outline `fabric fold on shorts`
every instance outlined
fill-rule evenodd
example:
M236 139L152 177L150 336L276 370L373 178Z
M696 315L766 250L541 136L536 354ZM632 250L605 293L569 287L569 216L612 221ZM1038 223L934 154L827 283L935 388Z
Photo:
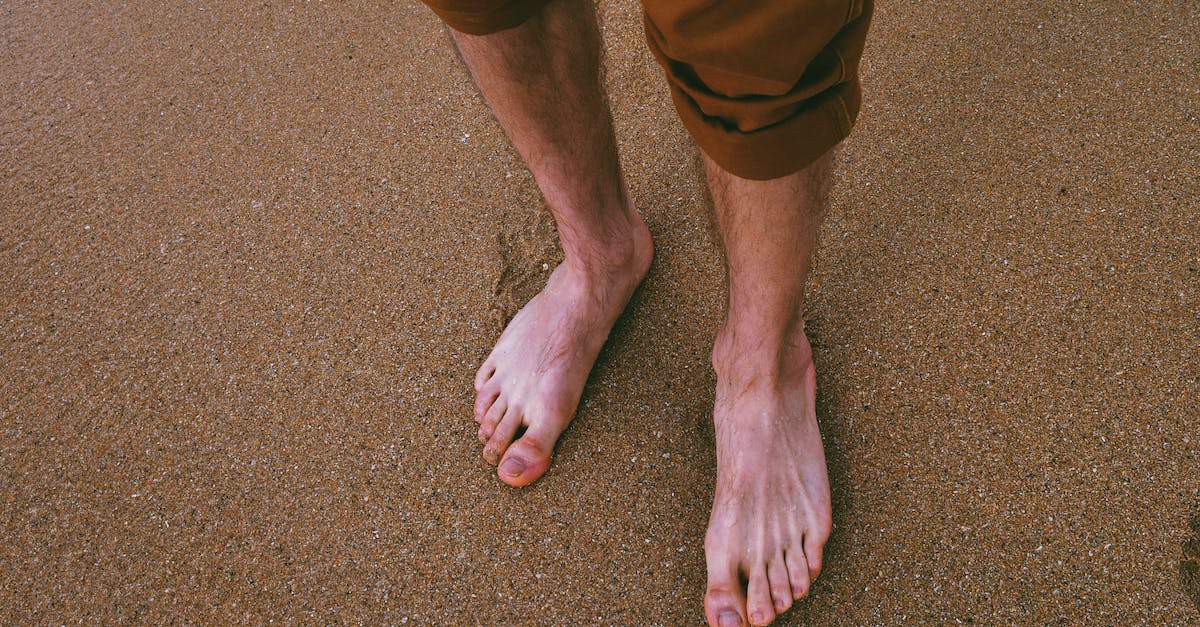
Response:
M645 3L645 29L650 50L664 69L679 118L705 153L724 169L741 178L764 180L785 176L810 164L849 135L860 110L862 95L857 73L871 14L871 0L778 3L767 0L730 3L678 0Z

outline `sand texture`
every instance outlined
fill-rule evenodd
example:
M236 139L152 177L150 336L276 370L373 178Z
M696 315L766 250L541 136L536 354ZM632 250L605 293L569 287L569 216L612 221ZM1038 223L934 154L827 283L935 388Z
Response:
M0 624L214 622L429 624L696 624L702 621L703 537L714 481L710 341L723 313L723 274L695 149L675 118L665 86L642 40L639 6L627 0L602 3L610 93L629 184L659 247L654 267L602 354L549 476L528 490L504 488L479 456L470 379L508 316L542 284L560 254L536 189L480 100L433 15L416 2L49 2L0 4ZM858 128L844 145L809 302L822 427L830 462L835 528L816 588L780 625L1200 623L1200 3L915 1L880 5L863 67L866 99Z

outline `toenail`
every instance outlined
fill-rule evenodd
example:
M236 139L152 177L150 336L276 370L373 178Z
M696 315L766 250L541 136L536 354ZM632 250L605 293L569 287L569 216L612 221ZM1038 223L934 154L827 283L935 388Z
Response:
M719 627L740 627L741 623L740 617L736 612L730 611L723 611L718 618L718 623Z
M513 458L504 462L500 469L502 473L510 477L518 477L525 471L526 467L524 463L521 460Z
M783 601L776 601L775 604L775 608L780 611L784 611L784 605Z
M752 622L756 624L761 624L763 621L763 616L761 612L754 612L752 615Z

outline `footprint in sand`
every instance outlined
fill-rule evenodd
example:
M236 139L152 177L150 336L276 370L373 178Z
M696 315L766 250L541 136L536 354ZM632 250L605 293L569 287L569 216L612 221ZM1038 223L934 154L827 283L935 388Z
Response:
M548 211L517 210L510 209L505 211L498 223L496 242L500 271L493 285L493 304L490 316L497 329L497 335L505 328L519 309L544 287L550 272L562 259L555 225Z
M1196 513L1190 520L1191 537L1185 541L1182 547L1182 556L1180 562L1180 577L1184 592L1200 611L1200 513Z

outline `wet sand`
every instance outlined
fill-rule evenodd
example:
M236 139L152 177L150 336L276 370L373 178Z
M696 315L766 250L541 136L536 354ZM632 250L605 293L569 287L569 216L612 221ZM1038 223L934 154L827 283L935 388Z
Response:
M9 2L0 13L0 339L0 622L348 622L430 624L696 624L702 620L703 536L713 486L711 338L723 312L722 271L696 158L642 39L636 2L603 4L609 87L630 187L658 243L658 259L602 355L548 477L522 492L503 487L478 455L470 379L508 315L543 282L559 254L534 186L485 110L432 14L415 2L155 4ZM1143 3L887 3L879 8L863 69L867 97L858 128L845 144L810 299L822 431L828 447L836 527L814 592L779 624L1004 623L1186 623L1200 620L1200 287L1200 73L1197 4L1162 0Z

